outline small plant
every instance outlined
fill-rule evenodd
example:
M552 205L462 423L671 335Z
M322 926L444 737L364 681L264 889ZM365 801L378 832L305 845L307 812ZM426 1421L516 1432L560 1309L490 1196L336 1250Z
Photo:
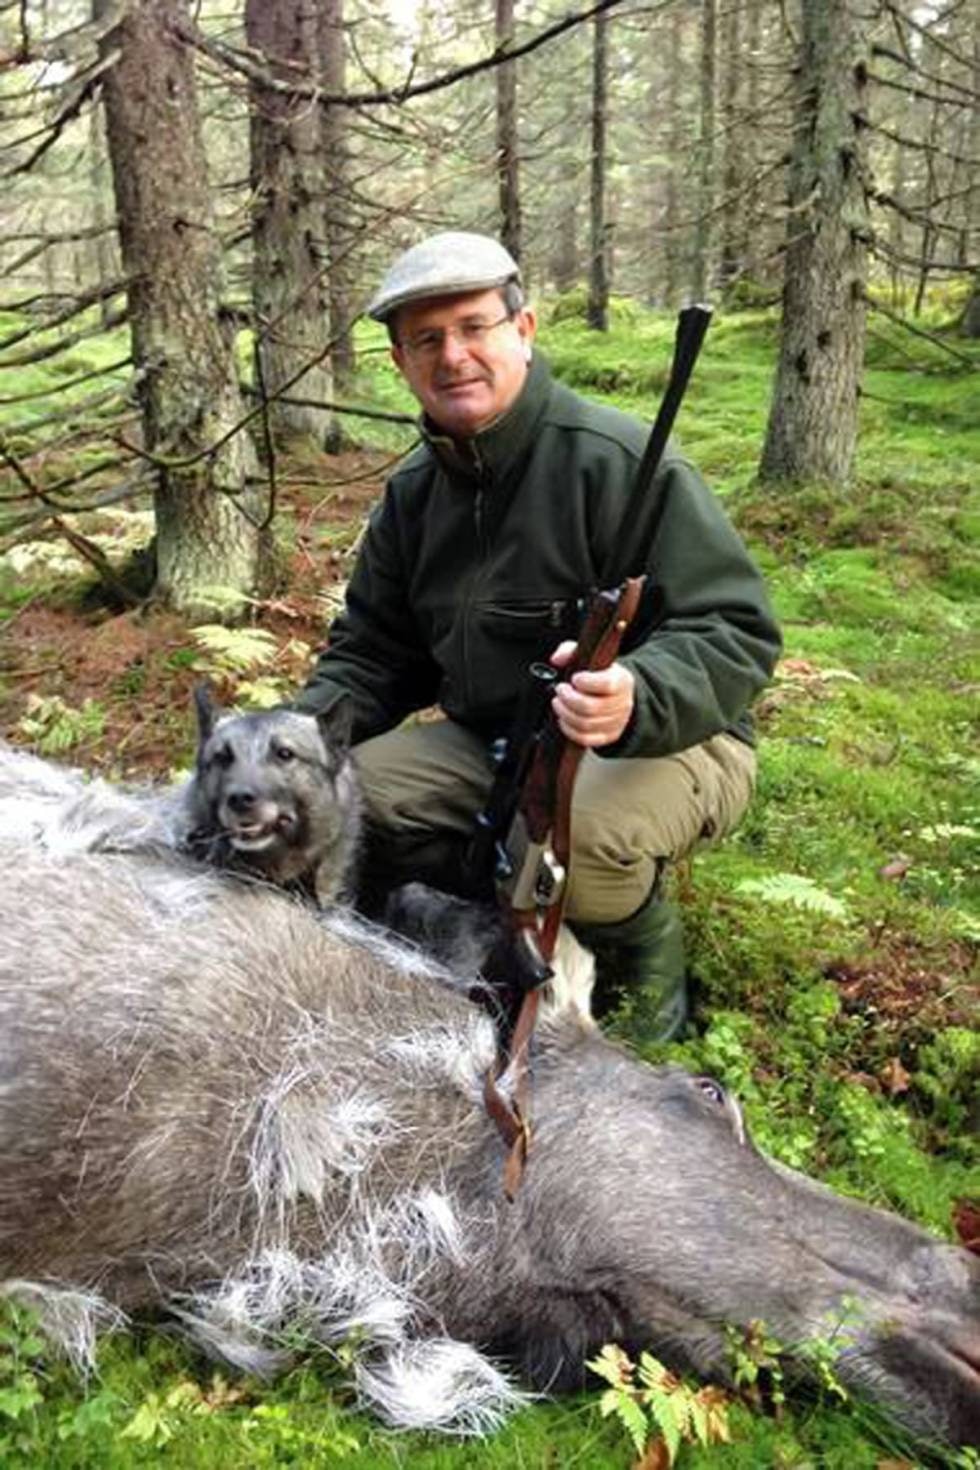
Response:
M785 1350L782 1343L769 1331L761 1320L754 1319L744 1329L731 1326L726 1328L726 1336L735 1383L753 1408L758 1409L769 1406L778 1414L785 1402L784 1376L781 1357Z
M43 1403L44 1397L36 1362L43 1352L43 1343L38 1334L36 1318L30 1311L11 1302L0 1303L0 1452L24 1449L25 1431L27 1439L37 1408Z
M191 632L203 655L198 657L194 666L200 673L222 676L250 673L270 663L278 652L275 638L267 631L255 628L229 628L219 624L203 624L193 628Z
M638 1455L655 1464L648 1454L648 1440L661 1447L660 1462L669 1466L674 1463L682 1443L693 1443L705 1447L718 1443L729 1443L731 1438L727 1412L729 1400L723 1389L709 1385L693 1390L649 1353L642 1352L637 1366L618 1345L607 1344L596 1358L587 1362L587 1367L609 1385L600 1398L600 1411L604 1418L615 1414L629 1435Z
M190 1379L182 1379L165 1393L150 1392L120 1433L119 1438L135 1440L158 1449L167 1444L184 1425L193 1417L215 1414L236 1406L247 1397L247 1390L230 1386L222 1376L215 1373L207 1390Z
M356 1437L335 1424L318 1423L313 1429L296 1422L296 1417L289 1404L258 1404L244 1423L244 1429L249 1438L253 1464L279 1464L286 1460L291 1463L313 1463L316 1455L316 1462L328 1463L358 1452L361 1447Z
M235 695L236 707L254 710L268 710L282 704L288 698L292 684L288 680L273 676L265 675L253 680L242 681L238 684Z
M57 756L86 741L97 740L102 736L105 725L105 712L98 702L88 697L80 708L72 708L59 695L41 696L33 693L28 696L26 711L17 724L18 731L28 737L43 756Z
M789 904L808 912L843 921L849 917L846 905L807 877L791 873L779 873L767 877L743 879L735 885L735 893L757 896L768 903Z

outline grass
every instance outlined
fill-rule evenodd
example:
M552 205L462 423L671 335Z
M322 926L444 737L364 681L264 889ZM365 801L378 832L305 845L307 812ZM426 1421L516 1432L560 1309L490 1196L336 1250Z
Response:
M677 876L700 999L700 1034L658 1053L715 1073L738 1091L757 1140L772 1153L854 1195L890 1206L949 1237L952 1202L975 1192L980 1155L976 1140L976 948L980 935L980 803L975 738L980 680L976 653L979 507L975 460L976 379L940 350L874 321L854 485L845 493L822 487L762 489L755 480L776 347L774 314L757 310L721 318L713 325L679 424L680 439L727 504L766 571L787 640L781 675L759 703L760 775L756 800L737 834ZM280 1464L439 1467L627 1466L631 1453L624 1433L598 1416L597 1396L525 1410L488 1443L475 1446L387 1432L352 1412L334 1366L320 1358L274 1386L214 1387L207 1368L161 1337L111 1344L100 1375L84 1392L59 1368L36 1368L38 1400L16 1410L0 1394L0 1447L6 1462L59 1466ZM777 1420L734 1409L732 1446L682 1452L681 1467L820 1466L870 1470L887 1457L967 1467L971 1460L918 1454L860 1409L812 1400ZM666 375L674 321L623 305L604 339L571 316L545 322L540 341L559 375L581 390L652 419ZM411 411L411 400L387 360L381 330L367 326L357 397L378 407ZM371 444L391 452L411 441L411 430L367 425ZM0 562L0 601L9 612L40 590L6 580ZM75 349L76 366L94 362L91 342ZM45 369L36 366L21 382L37 385ZM108 362L119 345L98 345Z

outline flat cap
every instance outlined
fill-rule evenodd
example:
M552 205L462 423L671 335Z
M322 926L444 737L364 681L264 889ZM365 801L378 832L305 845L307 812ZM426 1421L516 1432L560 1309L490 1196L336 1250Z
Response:
M409 302L431 297L486 289L503 284L509 280L520 280L519 267L506 248L493 238L472 232L450 231L434 235L407 250L394 261L367 309L368 316L383 322L399 307Z

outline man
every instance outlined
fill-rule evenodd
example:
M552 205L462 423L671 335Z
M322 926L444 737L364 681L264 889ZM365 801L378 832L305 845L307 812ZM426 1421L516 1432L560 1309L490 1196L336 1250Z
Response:
M451 232L433 236L396 259L368 310L388 327L393 359L422 407L422 443L393 475L373 516L329 644L296 704L304 710L325 710L346 693L353 695L356 755L365 793L369 871L394 881L417 877L450 888L492 779L489 744L507 731L532 660L550 658L558 668L569 658L586 599L609 555L649 431L624 413L588 402L556 382L534 346L535 314L523 299L517 265L500 243L478 234ZM586 747L575 788L566 915L622 985L636 986L656 1037L676 1034L687 1013L678 915L660 896L665 865L731 829L748 804L756 770L747 706L773 670L780 642L761 580L736 533L692 466L670 448L651 488L660 505L640 611L613 666L558 682L552 708L564 734ZM439 703L447 719L401 724L407 713Z

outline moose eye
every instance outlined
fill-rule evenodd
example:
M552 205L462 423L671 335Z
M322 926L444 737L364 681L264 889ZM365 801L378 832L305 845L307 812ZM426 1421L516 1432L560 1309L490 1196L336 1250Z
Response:
M293 749L287 745L279 743L274 746L273 751L275 758L283 763L287 763L291 761L295 758L295 753Z
M714 1078L702 1075L694 1078L694 1085L709 1102L718 1107L725 1106L725 1090Z

